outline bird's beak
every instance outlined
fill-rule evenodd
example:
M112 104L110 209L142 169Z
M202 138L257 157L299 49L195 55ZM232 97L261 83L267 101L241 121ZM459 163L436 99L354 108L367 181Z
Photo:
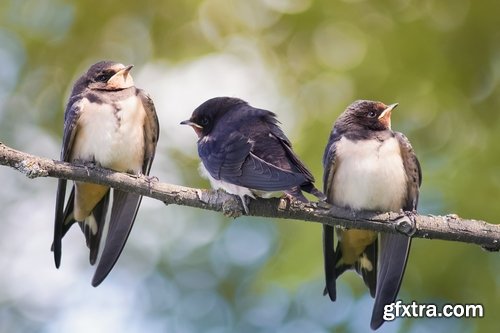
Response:
M378 118L380 122L384 124L387 128L391 129L391 114L392 110L398 106L398 103L393 103L395 104L388 105L380 115Z
M188 126L199 128L197 129L201 129L204 128L200 125L191 121L192 120L185 120L179 123L182 125L190 125Z
M388 105L380 115L378 118L378 119L382 119L386 117L390 117L392 110L398 106L398 103L393 103L395 104Z
M197 134L198 138L202 138L203 126L200 125L188 119L179 123L182 125L188 125L192 127L196 134Z
M121 72L122 72L124 76L129 75L127 74L131 71L130 70L135 66L131 64L131 65L126 66L118 71L117 74Z
M132 68L134 67L133 65L129 65L124 67L118 71L108 80L107 85L109 87L115 89L125 89L134 86L134 82L132 77L129 73Z

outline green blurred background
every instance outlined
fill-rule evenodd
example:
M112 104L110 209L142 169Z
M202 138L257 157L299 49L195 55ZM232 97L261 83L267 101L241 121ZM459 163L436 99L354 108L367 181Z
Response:
M17 149L52 158L59 157L64 107L73 81L94 62L105 58L136 66L132 72L137 86L149 91L155 101L162 131L152 174L162 181L196 187L209 187L197 172L196 136L191 129L177 125L205 100L217 96L239 96L255 106L276 112L296 150L315 175L321 188L321 156L334 120L354 99L374 99L401 105L393 115L393 127L409 136L424 169L419 211L431 214L452 213L496 223L500 212L500 141L500 3L492 1L451 0L439 1L390 0L380 1L245 0L123 1L4 0L0 2L0 141ZM13 170L0 168L0 332L281 332L368 332L372 301L359 278L352 272L340 278L338 302L332 304L323 294L321 227L317 224L242 217L234 221L216 214L185 207L170 206L145 198L131 237L115 269L99 288L90 287L92 272L82 234L76 227L65 237L62 266L56 271L50 250L56 179L29 180ZM482 303L486 311L483 319L401 319L383 325L379 332L498 332L500 303L500 259L498 253L488 253L475 246L450 242L415 239L400 296L405 302L438 303Z

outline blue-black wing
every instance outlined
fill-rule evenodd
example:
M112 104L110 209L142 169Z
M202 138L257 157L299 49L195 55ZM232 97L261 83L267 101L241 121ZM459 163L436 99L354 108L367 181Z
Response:
M64 207L67 182L65 179L59 179L57 191L55 212L54 235L52 247L56 268L60 267L62 247L62 238L67 231L75 221L72 217L73 209L74 185L73 187L67 207ZM73 96L70 100L67 106L64 117L63 141L60 158L63 161L68 162L70 158L74 139L77 131L77 121L79 118L84 107L84 100L78 96Z
M270 113L272 116L265 117L268 128L269 126L270 134L258 141L263 142L263 146L268 149L273 146L277 146L275 142L279 142L279 149L285 153L273 152L275 154L271 158L281 155L282 156L281 160L284 160L282 165L278 164L282 168L302 173L310 183L315 181L314 177L310 171L297 156L293 150L291 143L279 126L279 123L274 114ZM259 155L257 150L255 154Z
M328 295L332 301L336 301L336 286L335 261L334 240L334 227L326 225L323 225L323 247L324 261L325 281L326 285L324 293ZM334 129L331 134L323 156L323 166L324 170L323 179L323 192L330 203L333 199L333 180L336 169L336 145L341 137Z
M213 140L208 136L201 140L198 145L199 155L205 167L213 178L252 189L264 191L277 191L289 189L302 184L307 181L307 176L303 173L287 170L268 161L263 158L256 155L253 151L254 141L250 138L237 131L233 131L227 138Z

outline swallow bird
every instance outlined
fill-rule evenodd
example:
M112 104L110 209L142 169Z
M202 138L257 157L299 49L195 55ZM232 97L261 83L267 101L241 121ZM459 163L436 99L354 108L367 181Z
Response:
M240 99L227 97L216 97L205 102L195 109L190 119L180 123L192 127L198 136L198 151L201 161L201 171L209 180L213 188L221 188L240 197L247 215L248 209L244 196L252 198L271 192L283 191L287 195L304 202L308 202L301 190L312 194L321 199L325 199L324 195L313 185L314 177L293 151L290 142L281 129L275 114L269 111L252 107L246 102Z
M355 211L366 210L385 212L392 211L397 212L401 210L414 212L417 208L420 184L422 179L420 165L409 141L403 134L391 130L391 113L398 104L386 105L380 102L361 100L353 103L341 114L335 123L325 150L323 159L324 173L324 192L329 203ZM324 261L326 284L325 292L333 302L336 298L336 279L346 270L355 269L362 277L371 294L375 298L370 327L375 330L383 324L383 315L384 305L394 302L398 294L404 273L410 247L410 238L402 234L391 234L362 230L337 228L338 242L334 250L334 228L326 225L323 228Z
M133 66L125 66L117 62L103 61L93 65L75 83L65 111L61 161L90 163L117 171L140 175L148 175L153 161L159 134L159 125L153 101L144 91L135 87L130 71ZM58 183L55 214L54 238L52 247L56 268L60 267L63 236L74 223L78 222L85 236L87 245L90 250L89 260L92 265L97 261L110 198L110 187L75 181L65 206L66 180L61 179ZM92 286L98 286L110 272L120 255L133 225L142 197L139 195L114 189L108 232L92 282Z

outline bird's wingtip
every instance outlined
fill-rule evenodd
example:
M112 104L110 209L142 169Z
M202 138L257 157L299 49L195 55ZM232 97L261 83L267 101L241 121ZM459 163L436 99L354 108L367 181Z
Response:
M372 330L376 330L381 327L381 326L385 321L381 318L373 318L373 316L370 323L370 327Z
M91 285L94 287L98 287L102 282L105 278L105 276L103 277L98 276L94 275L93 280L92 278Z

